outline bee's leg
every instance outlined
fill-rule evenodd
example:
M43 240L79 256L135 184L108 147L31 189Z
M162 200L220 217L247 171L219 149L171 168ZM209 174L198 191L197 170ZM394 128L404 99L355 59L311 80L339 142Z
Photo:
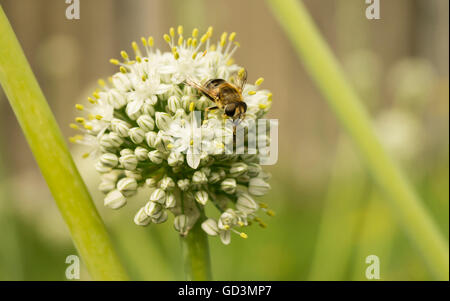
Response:
M212 110L219 109L219 107L217 106L211 106L213 107L209 107L205 109L204 122L207 122L208 116L208 112Z

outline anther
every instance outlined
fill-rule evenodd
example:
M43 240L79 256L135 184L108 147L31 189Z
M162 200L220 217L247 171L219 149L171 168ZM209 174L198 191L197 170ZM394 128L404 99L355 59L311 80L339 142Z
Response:
M255 85L259 86L260 85L263 83L264 79L264 78L261 77L259 78L255 81Z

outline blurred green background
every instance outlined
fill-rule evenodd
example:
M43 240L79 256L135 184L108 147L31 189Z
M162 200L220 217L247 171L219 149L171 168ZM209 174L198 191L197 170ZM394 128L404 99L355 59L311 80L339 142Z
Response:
M382 280L434 280L421 256L396 222L396 217L362 165L350 142L305 72L292 47L262 0L192 1L109 0L81 1L81 20L65 19L66 4L61 0L0 0L21 43L62 130L67 137L73 134L67 125L75 117L74 104L85 100L96 85L96 79L117 72L108 60L142 36L155 35L158 48L167 49L161 35L170 27L182 24L188 32L195 27L205 30L209 25L214 26L216 38L223 31L236 31L241 47L235 56L236 62L248 68L250 81L264 76L264 87L272 90L275 99L269 117L279 119L279 159L277 165L265 167L273 174L271 182L273 189L264 199L278 213L272 218L267 217L268 229L250 227L247 241L235 237L229 246L223 246L217 238L210 238L214 280L365 280L366 256L374 254L380 258ZM413 183L429 212L448 241L449 225L449 4L447 0L411 0L381 1L381 20L367 20L365 14L366 4L361 0L310 0L304 1L322 33L343 65L350 79L369 110L382 142ZM28 147L4 94L0 91L0 280L65 280L65 257L76 253L68 232ZM134 280L184 280L179 240L170 220L166 224L144 228L133 225L133 215L148 196L142 192L122 210L114 211L103 208L101 194L97 191L98 177L90 162L81 158L82 149L73 146L72 152L125 265ZM82 279L89 280L88 272L82 267Z

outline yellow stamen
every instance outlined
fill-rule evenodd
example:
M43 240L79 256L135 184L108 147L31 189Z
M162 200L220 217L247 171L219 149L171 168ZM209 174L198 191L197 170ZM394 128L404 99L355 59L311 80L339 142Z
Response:
M192 111L190 112L194 111L195 107L195 106L194 102L191 102L189 106L189 111Z
M138 45L134 40L131 45L133 49L136 54L140 52Z
M203 57L206 55L207 51L206 49L202 54L202 58Z
M120 53L123 59L128 60L129 57L126 51L121 51Z
M136 60L139 64L140 62L141 64L142 60L140 56L136 56Z
M99 79L98 82L98 84L102 87L104 87L106 84L104 80L103 79Z
M210 51L215 51L216 49L216 45L214 44L210 46Z
M272 93L269 92L267 95L268 99L268 101L272 101Z
M192 32L192 37L195 38L198 36L199 30L196 28L194 28Z
M261 208L268 208L268 205L266 203L260 202L259 205Z
M230 228L230 226L228 225L224 225L224 227L223 227L225 230L229 230Z
M267 107L267 105L263 104L259 104L259 108L262 109L266 109Z
M155 46L154 45L154 39L151 35L148 39L148 45L151 47Z
M120 62L116 59L110 59L110 63L111 63L115 65L119 65Z
M183 35L183 26L181 25L179 25L177 29L177 31L179 35Z
M164 35L163 37L164 39L167 43L170 43L171 40L169 35L165 34Z
M231 58L226 62L227 66L231 66L234 62L234 60L235 59Z
M240 232L240 237L244 239L247 239L248 237L248 235L246 233L242 232L241 234Z
M175 35L175 31L173 27L171 27L169 31L170 36L173 37Z
M192 38L191 37L187 39L187 45L189 48L192 44Z
M88 101L92 104L96 104L98 102L90 97L88 97Z
M181 46L182 46L183 42L183 38L181 35L178 40L178 45Z
M82 158L88 158L89 157L89 153L84 153L82 156Z
M238 221L238 224L242 227L245 225L242 221Z
M201 43L205 43L208 38L208 36L209 35L205 34L201 37L200 41Z
M75 120L77 123L83 124L85 121L86 120L82 117L76 117Z
M95 115L95 119L99 120L103 119L103 116L99 115Z
M207 32L208 38L212 36L213 32L213 27L211 26L209 26L207 30Z
M75 107L76 109L81 111L84 110L84 106L80 104L76 104Z
M175 59L178 60L179 58L179 54L177 51L173 54Z
M238 73L238 76L241 78L244 76L245 70L244 68L241 68Z
M169 150L173 148L175 146L172 144L168 144L167 147Z
M263 223L265 222L260 222L259 225L263 228L267 228L267 224Z
M125 67L121 66L120 65L119 71L120 69L120 72L124 74L128 72L127 71Z
M270 210L267 210L266 214L270 216L275 216L275 212L274 211L269 209Z
M147 45L147 40L143 37L141 37L141 41L144 47L148 46Z
M78 125L74 124L75 123L71 123L69 124L70 128L75 129L79 129Z
M93 96L97 99L101 98L100 97L97 91L93 93Z
M95 119L95 116L93 114L89 114L88 116L88 120L91 121Z
M232 32L229 37L229 40L230 42L234 40L236 35L236 32Z
M192 59L195 59L197 55L197 52L194 52L192 56Z
M224 32L221 36L220 41L220 45L223 47L225 45L227 36L228 35L227 32Z
M260 85L263 83L264 79L264 78L261 77L259 78L255 81L255 85L259 86Z
M94 128L90 125L86 124L85 123L84 128L88 130L92 130Z

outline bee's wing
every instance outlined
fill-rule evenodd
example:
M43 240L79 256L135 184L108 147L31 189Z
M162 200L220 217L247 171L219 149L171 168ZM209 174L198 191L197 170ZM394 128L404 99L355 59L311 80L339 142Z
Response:
M247 71L244 67L241 72L240 70L239 72L236 81L236 85L240 91L241 92L242 92L245 85L247 81Z
M215 101L215 100L214 96L210 94L208 90L203 87L205 86L203 86L197 82L189 78L186 78L185 83L188 85L197 89L210 99L210 100Z

